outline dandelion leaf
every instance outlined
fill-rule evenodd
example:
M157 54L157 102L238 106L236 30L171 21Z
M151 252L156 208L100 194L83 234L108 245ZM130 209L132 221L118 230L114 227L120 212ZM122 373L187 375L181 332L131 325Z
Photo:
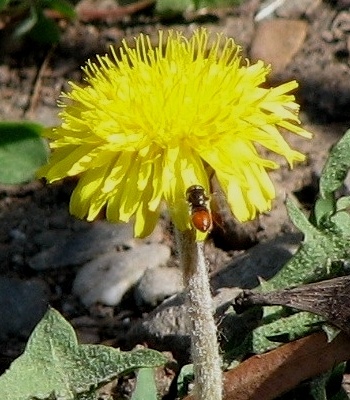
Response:
M336 190L340 189L345 179L350 168L350 130L348 130L340 140L335 144L330 152L329 156L323 169L322 174L320 178L320 194L322 198L328 198L332 196Z
M344 275L350 260L350 250L349 246L350 232L350 196L337 198L337 192L342 186L350 167L350 129L332 149L323 171L320 182L320 197L317 201L310 220L305 215L292 200L288 199L286 203L289 215L293 223L304 235L304 239L295 255L270 279L261 283L253 291L260 292L268 292L295 287ZM308 312L298 312L275 305L263 307L262 316L254 328L247 332L244 341L238 344L233 341L228 346L226 361L233 366L247 354L260 354L278 347L283 341L291 341L306 335L311 332L322 329L327 330L328 328L324 317ZM249 318L249 309L238 318ZM328 339L332 340L335 335L327 333ZM339 331L333 328L334 334ZM232 337L237 333L233 332Z
M319 281L323 279L331 278L342 274L343 266L343 261L348 259L350 254L349 245L349 231L346 230L350 225L349 216L345 215L345 211L340 211L328 216L326 224L325 220L322 228L315 227L296 206L290 199L287 203L288 212L292 221L304 234L304 240L298 251L288 263L273 277L268 281L261 285L261 289L266 292L267 291L286 288Z
M123 352L113 348L101 345L78 345L75 333L71 325L55 310L50 308L35 329L29 339L24 353L11 364L10 368L0 378L0 399L6 399L27 400L32 399L95 399L94 390L103 384L109 382L120 374L136 369L145 367L150 368L162 365L165 361L164 356L156 351L146 349L128 352Z

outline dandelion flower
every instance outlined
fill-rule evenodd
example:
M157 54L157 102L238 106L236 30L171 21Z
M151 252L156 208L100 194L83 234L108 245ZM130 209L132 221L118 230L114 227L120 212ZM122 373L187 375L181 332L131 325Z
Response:
M201 185L209 194L210 188L210 176L214 174L234 215L240 221L252 220L259 213L269 210L275 195L274 187L266 170L279 167L274 161L261 157L257 149L263 147L284 157L290 165L304 159L304 155L290 147L280 133L280 127L308 138L311 134L299 126L298 106L291 92L298 84L293 81L268 89L262 86L270 69L260 61L252 65L241 59L240 48L233 40L222 35L211 36L205 29L198 29L188 40L179 32L159 33L159 44L153 47L149 37L142 34L135 39L135 47L130 47L124 40L120 49L111 49L112 56L98 56L96 64L90 60L84 68L85 84L80 86L71 82L71 92L62 95L61 125L46 132L53 153L48 164L39 171L38 175L52 182L68 176L78 176L79 180L70 200L70 212L77 217L93 221L101 210L105 210L107 220L115 222L135 220L135 235L143 237L152 232L157 221L161 202L166 201L176 228L184 230L191 228L188 206L184 200L186 189L192 185Z

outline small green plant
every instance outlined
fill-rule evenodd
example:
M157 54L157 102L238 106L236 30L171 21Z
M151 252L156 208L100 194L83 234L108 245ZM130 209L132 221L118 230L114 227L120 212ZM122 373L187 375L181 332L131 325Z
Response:
M0 0L0 11L1 15L7 15L9 19L12 33L14 38L20 38L27 36L38 42L51 44L56 43L59 41L60 34L58 26L53 19L48 17L45 11L48 10L54 10L58 12L64 17L71 19L75 18L75 11L73 5L67 0L9 0Z

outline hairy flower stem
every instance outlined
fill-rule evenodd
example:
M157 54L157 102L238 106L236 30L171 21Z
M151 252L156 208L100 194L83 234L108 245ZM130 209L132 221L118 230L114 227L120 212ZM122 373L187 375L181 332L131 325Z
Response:
M178 242L180 253L184 282L186 290L186 303L188 328L191 336L191 351L194 368L195 381L194 396L196 400L218 400L222 399L222 384L221 361L219 354L215 322L214 322L207 264L204 255L204 242L197 242L195 232L190 230L182 232L178 232Z

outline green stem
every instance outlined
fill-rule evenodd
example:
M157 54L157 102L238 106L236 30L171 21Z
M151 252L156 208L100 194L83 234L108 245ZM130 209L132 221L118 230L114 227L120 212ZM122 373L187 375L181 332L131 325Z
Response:
M185 287L186 287L186 304L188 327L191 337L191 348L192 360L194 368L195 381L194 396L196 400L218 400L222 399L222 381L221 362L216 333L216 328L213 316L212 297L211 297L207 263L204 254L204 242L197 242L195 232L190 230L183 232L178 232L178 243L179 247Z

